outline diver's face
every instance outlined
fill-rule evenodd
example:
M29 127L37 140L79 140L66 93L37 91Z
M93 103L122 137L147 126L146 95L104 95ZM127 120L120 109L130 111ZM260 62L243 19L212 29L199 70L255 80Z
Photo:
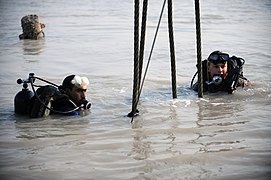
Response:
M82 82L81 85L74 85L71 90L70 89L67 93L69 96L74 102L75 103L77 104L75 105L79 105L77 106L81 105L83 99L84 101L86 98L87 84L84 82Z
M219 75L224 78L226 77L227 73L227 63L219 63L215 64L211 62L210 63L208 69L209 74L210 72L210 78L212 79L214 75Z

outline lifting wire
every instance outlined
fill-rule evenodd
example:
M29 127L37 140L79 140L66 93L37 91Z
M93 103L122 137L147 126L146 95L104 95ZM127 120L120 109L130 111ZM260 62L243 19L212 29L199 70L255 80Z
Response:
M139 72L138 53L138 49L139 43L138 45L139 37L139 0L135 0L134 3L134 77L133 92L132 109L132 110L128 115L128 117L132 117L136 114L137 110L136 107L137 103L136 102L138 98L139 84L139 80L138 76Z
M158 23L152 45L148 60L143 78L141 83L141 79L143 60L144 52L145 34L146 26L147 6L148 0L144 0L142 16L141 38L140 45L140 51L138 55L139 39L139 0L135 0L135 6L134 4L135 9L134 20L134 77L133 94L132 111L128 115L128 117L132 117L131 124L133 121L133 119L138 113L137 107L139 100L140 95L142 91L143 86L146 76L154 46L160 25L161 20L165 5L166 0L164 0ZM201 39L200 16L200 0L195 0L195 9L196 31L197 57L198 79L198 97L201 98L203 97L203 76L202 72ZM168 22L169 36L170 46L171 66L172 86L172 90L173 98L177 98L176 87L176 75L174 43L173 29L172 16L172 0L168 0ZM194 80L196 73L193 78Z
M177 98L177 94L176 79L176 67L175 58L174 41L173 29L172 14L172 0L168 0L168 22L169 38L170 48L171 64L171 68L172 86L172 93L173 99L176 98Z
M201 51L201 36L200 19L200 7L199 0L195 0L195 14L196 26L196 30L197 48L197 61L198 67L197 65L198 71L198 97L201 98L203 97L203 80L202 67L202 63L201 58L202 60Z
M140 87L138 85L140 84L140 80L138 80L137 72L140 72L139 76L141 80L142 65L143 61L143 55L145 34L146 23L146 19L147 11L147 0L144 0L142 20L141 38L140 51L140 55L139 55L141 59L139 59L139 65L141 69L139 69L138 64L138 59L137 55L138 51L138 41L138 28L138 16L139 4L138 0L135 0L135 26L134 41L135 39L134 46L134 53L135 51L134 60L134 82L133 99L133 103L132 110L128 115L128 117L132 117L131 124L133 121L134 116L138 113L138 110L136 109L143 86L146 76L149 65L156 40L161 21L166 1L167 0L164 0L159 19L155 34L150 52L147 63L143 78ZM169 21L168 23L169 27L169 31L171 51L171 63L172 71L174 70L175 71L175 62L173 34L172 17L172 0L170 0L169 2L168 0L169 16ZM177 77L173 77L174 75L176 76L176 72L173 72L172 73L172 83L176 83L176 78ZM175 91L173 89L173 98L177 97L176 93L176 85L172 87Z

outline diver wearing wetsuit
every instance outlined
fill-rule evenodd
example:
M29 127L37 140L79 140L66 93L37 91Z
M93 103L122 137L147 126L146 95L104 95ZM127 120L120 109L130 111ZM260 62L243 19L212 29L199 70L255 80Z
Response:
M244 87L244 86L249 84L249 82L243 75L242 67L244 63L244 59L240 58L234 56L230 57L229 54L218 51L213 51L206 60L202 61L203 85L203 92L207 91L212 93L220 91L231 93L239 86ZM192 85L193 81L192 79L191 86L193 90L198 91L198 82Z
M60 86L40 78L34 76L34 73L30 73L29 78L25 80L19 79L17 81L18 85L23 83L23 87L22 91L18 92L14 99L15 111L16 114L28 114L31 118L44 117L50 114L54 113L72 115L79 115L82 110L90 109L91 104L86 98L86 94L87 88L89 81L86 77L82 77L75 75L70 75L65 78ZM35 91L34 84L36 79L43 81L51 85L42 86L38 86L39 88ZM27 88L30 82L33 92Z
M89 102L86 99L86 95L87 87L89 83L89 81L86 77L82 77L75 75L68 75L63 81L61 86L59 86L59 90L61 94L58 95L52 102L52 106L55 110L64 112L73 110L75 107L79 107L83 105L85 105ZM78 115L81 113L78 111L73 111L68 114L72 115ZM90 106L90 105L91 104L87 105Z

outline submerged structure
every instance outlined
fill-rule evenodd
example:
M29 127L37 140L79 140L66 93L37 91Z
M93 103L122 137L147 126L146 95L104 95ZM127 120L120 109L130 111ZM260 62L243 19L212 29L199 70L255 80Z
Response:
M41 23L40 20L39 16L35 15L28 15L24 16L21 20L21 25L23 32L23 33L19 35L19 38L22 39L31 39L35 40L40 39L45 37L45 35L42 29L45 28L45 24Z

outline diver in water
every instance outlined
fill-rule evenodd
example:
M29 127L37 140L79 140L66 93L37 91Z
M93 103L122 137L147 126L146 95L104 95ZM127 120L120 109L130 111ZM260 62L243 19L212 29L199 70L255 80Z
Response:
M70 101L67 101L71 103L67 103L65 99L61 98L57 98L59 99L54 101L51 103L55 110L60 111L69 111L73 109L75 108L73 107L80 107L80 106L88 104L86 97L87 86L89 85L89 79L85 77L81 77L77 75L69 75L63 80L62 85L58 87L59 90L62 95L63 96L67 95ZM69 114L80 114L79 111L73 111Z
M33 73L29 73L29 78L25 80L19 79L17 81L18 85L23 83L23 89L16 95L14 100L15 110L15 114L28 114L31 118L44 117L50 114L59 114L76 115L80 115L82 111L90 109L91 103L86 99L86 95L87 87L89 84L89 80L85 77L81 77L77 75L70 75L65 78L60 86L33 75ZM43 81L49 84L45 86L38 86L34 84L36 79ZM33 91L28 90L28 84L30 84ZM36 91L34 87L39 87Z
M203 84L203 92L207 92L207 91L212 93L220 91L228 92L230 94L239 86L243 87L248 85L251 83L244 77L243 76L243 69L242 69L245 62L245 60L241 58L234 56L230 57L229 54L218 51L213 51L206 60L202 61ZM193 85L193 81L197 73L198 72L196 72L191 82L191 88L196 91L198 91L198 82L194 83Z

